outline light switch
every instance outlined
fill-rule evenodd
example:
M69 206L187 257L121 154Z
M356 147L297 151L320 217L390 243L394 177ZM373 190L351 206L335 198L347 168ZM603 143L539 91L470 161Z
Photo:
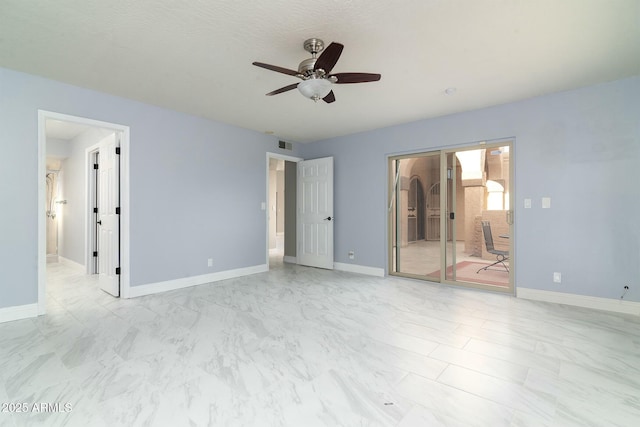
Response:
M263 202L261 204L261 210L264 210L262 211L266 210L266 204L267 203Z
M542 208L545 209L549 209L551 206L551 198L549 197L543 197L542 200Z
M529 209L532 207L532 200L529 198L525 198L524 201L524 208Z

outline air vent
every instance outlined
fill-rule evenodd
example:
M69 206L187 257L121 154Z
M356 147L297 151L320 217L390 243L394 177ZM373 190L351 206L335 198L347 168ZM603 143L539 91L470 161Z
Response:
M280 140L279 143L279 148L281 149L292 150L292 143Z

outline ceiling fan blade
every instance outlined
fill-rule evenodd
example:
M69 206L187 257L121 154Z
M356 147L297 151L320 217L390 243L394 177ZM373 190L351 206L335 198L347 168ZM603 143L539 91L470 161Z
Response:
M299 76L299 73L297 71L277 66L259 62L253 62L252 64L256 66L260 67L273 71L293 76Z
M339 59L341 54L344 47L342 44L338 43L332 42L328 47L324 49L316 61L314 66L314 70L323 69L328 75Z
M298 83L294 83L294 84L289 85L275 90L271 92L266 94L266 96L270 96L278 94L295 89L298 85Z
M335 96L333 92L334 91L330 91L328 95L323 98L322 99L327 103L331 103L335 101Z
M330 76L337 78L336 84L363 83L364 82L380 81L381 76L380 74L364 73L338 73Z

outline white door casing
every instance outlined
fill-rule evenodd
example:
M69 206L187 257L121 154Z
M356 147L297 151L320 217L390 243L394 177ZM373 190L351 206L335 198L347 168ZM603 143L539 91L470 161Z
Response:
M333 249L333 233L334 229L333 206L333 157L315 159L298 162L297 200L298 210L298 220L297 235L298 243L297 260L299 264L328 269L333 269L334 256Z
M129 269L130 261L130 248L129 183L130 170L129 163L130 141L130 130L128 126L114 123L38 109L37 113L38 127L38 212L39 212L37 225L38 235L37 288L37 315L43 315L47 313L46 294L46 207L46 149L47 145L46 128L46 122L50 119L82 124L90 126L113 130L118 133L121 153L119 168L120 206L121 210L120 221L120 252L119 261L121 269L120 282L120 292L122 297L131 298Z
M119 212L115 211L119 208L119 156L116 152L116 147L119 147L116 133L103 139L99 144L98 189L98 219L99 223L98 240L98 263L99 285L103 290L115 296L120 296L119 269L120 265L119 242Z

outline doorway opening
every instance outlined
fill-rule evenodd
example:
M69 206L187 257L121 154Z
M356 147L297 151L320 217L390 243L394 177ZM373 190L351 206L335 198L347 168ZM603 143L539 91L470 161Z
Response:
M38 314L45 314L46 307L47 261L52 268L54 262L59 262L75 273L85 275L96 274L96 280L102 288L102 275L99 271L95 246L100 240L95 234L95 227L106 210L94 212L100 204L98 197L117 194L117 214L111 217L111 231L116 230L120 243L114 245L114 240L110 240L111 259L117 262L119 270L113 270L112 285L117 280L119 295L128 296L129 284L129 170L128 165L129 143L129 128L121 125L40 110L38 114L38 173L39 177L38 204L39 213L38 228ZM100 179L95 180L93 166L100 152L107 152L106 143L113 149L112 164L117 160L119 170L111 169L105 173L101 190L96 186ZM117 228L113 225L117 220Z
M512 199L514 191L512 152L513 140L489 143L482 143L467 147L389 157L389 274L501 292L513 292L513 263L514 245Z
M266 179L267 185L266 204L265 202L267 238L266 262L269 269L280 267L285 263L297 263L296 248L296 201L297 163L303 159L274 153L267 153L267 174Z

